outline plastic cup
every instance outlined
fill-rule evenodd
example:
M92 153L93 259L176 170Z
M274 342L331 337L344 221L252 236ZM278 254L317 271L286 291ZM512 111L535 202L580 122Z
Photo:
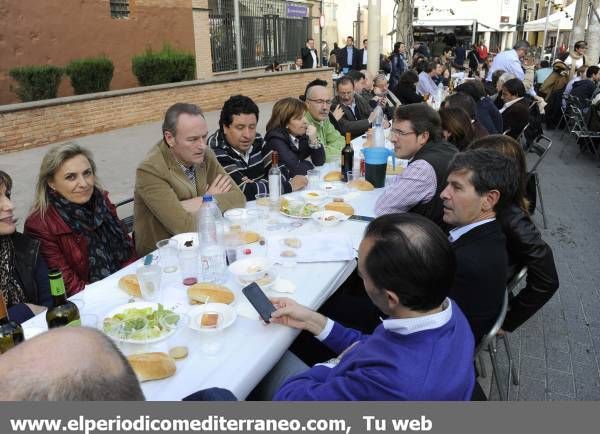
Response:
M239 255L239 250L243 243L239 231L231 231L224 234L224 239L227 259L228 265L236 261Z
M193 246L191 247L185 247L179 250L178 256L181 275L183 285L189 286L198 283L199 265L199 250L198 246Z
M223 344L223 339L222 335L223 329L222 327L223 323L223 318L220 312L207 311L202 314L213 314L218 316L216 325L204 327L200 325L203 331L201 338L201 342L200 346L203 353L209 356L215 356L221 351Z
M140 286L143 299L149 301L159 301L161 297L161 292L160 294L162 272L161 267L154 265L145 265L137 269L136 273Z
M307 171L308 185L308 189L319 189L320 186L321 176L320 170L316 169L312 169Z
M356 181L357 181L362 178L361 174L359 169L353 169L355 170L348 171L347 174L347 187L352 190L357 190L357 185Z
M268 193L260 193L255 195L257 210L261 212L260 217L264 218L268 217L271 205Z
M178 259L177 257L178 243L176 240L170 239L166 239L157 242L156 245L159 251L159 262L162 268L165 273L171 273L177 271Z

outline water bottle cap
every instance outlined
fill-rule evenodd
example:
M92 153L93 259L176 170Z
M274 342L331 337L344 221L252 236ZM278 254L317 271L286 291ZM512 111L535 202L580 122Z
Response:
M206 195L203 195L203 202L212 202L213 198L212 195L208 194L204 194Z

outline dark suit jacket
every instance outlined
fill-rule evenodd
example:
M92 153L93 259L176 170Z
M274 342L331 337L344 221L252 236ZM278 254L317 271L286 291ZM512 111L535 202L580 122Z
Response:
M351 69L360 70L362 59L359 53L359 51L356 47L352 47L353 53L352 60L352 64L350 65L347 64L347 47L344 47L339 50L337 58L338 63L340 67L340 70L348 66Z
M332 102L332 110L339 104L343 108L344 116L338 121L337 130L344 136L346 132L350 132L353 139L364 134L370 126L368 119L372 109L368 101L359 95L355 93L355 113L347 106L341 103L338 96L335 97Z
M479 342L492 326L496 320L501 308L506 286L506 279L508 268L508 256L506 248L506 239L502 231L500 223L496 220L474 228L452 243L452 247L455 253L457 264L454 283L449 295L455 300L467 318L471 326L476 342Z
M308 69L313 68L313 59L310 53L312 51L315 53L317 61L317 67L318 65L318 59L319 57L316 49L310 49L306 47L302 47L301 50L301 55L303 62L302 70L303 69Z
M358 50L359 54L359 58L357 63L360 69L366 69L366 67L367 65L362 63L364 52L365 49L363 48Z
M522 99L508 107L507 109L502 112L503 127L504 131L508 130L508 135L516 139L529 121L529 110L526 99Z

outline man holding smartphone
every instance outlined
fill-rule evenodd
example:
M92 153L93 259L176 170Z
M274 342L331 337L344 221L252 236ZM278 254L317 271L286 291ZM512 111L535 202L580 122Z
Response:
M376 307L388 316L375 330L372 335L363 335L359 331L347 328L287 298L272 299L277 309L271 316L271 322L309 331L339 356L299 373L302 363L289 352L262 382L261 387L270 385L274 388L279 380L286 377L285 372L294 372L275 393L274 400L470 400L476 382L473 364L474 340L468 323L460 309L448 296L454 275L455 259L446 235L430 220L416 214L394 214L380 217L369 224L359 248L358 261L358 272L363 280L367 294Z

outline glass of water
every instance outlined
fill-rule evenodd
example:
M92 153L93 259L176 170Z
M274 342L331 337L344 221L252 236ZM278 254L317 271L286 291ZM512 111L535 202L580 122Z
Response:
M145 265L137 269L136 273L140 286L141 293L144 300L151 301L160 301L161 278L162 272L161 267L154 265Z
M159 262L162 268L165 273L171 273L177 271L178 267L178 241L171 239L166 239L157 242L156 245L159 251Z
M316 169L312 169L307 171L308 185L308 189L319 189L320 185L321 178L320 175L320 170Z
M201 279L205 282L215 282L219 283L224 281L227 266L226 261L226 253L224 248L218 245L211 245L203 247L201 254Z

